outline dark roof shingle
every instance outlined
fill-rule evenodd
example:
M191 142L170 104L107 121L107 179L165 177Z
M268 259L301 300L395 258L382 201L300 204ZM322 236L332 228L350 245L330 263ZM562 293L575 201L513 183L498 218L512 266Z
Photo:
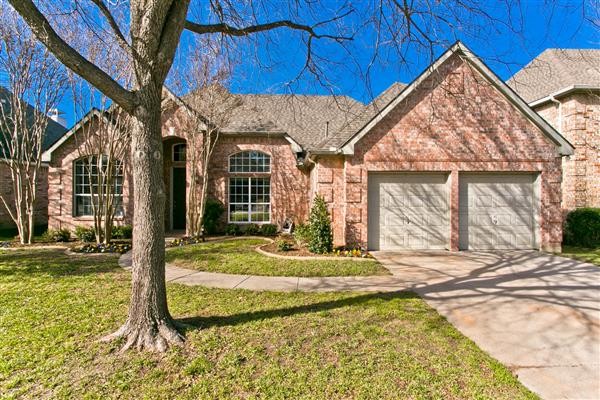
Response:
M528 103L541 99L557 91L573 85L588 85L600 87L600 50L594 49L547 49L535 58L506 82L514 90Z

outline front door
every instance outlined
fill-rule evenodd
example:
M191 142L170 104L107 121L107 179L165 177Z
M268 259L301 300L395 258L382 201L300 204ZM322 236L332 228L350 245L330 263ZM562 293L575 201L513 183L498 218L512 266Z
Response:
M186 227L186 167L173 167L172 182L172 229L177 230L184 230Z

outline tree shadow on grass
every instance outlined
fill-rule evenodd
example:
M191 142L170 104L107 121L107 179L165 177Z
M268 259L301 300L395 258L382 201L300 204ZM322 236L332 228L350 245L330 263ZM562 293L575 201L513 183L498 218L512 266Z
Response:
M86 256L82 255L71 256L64 254L64 250L60 249L20 249L14 250L0 251L0 276L14 276L23 275L34 276L37 274L56 276L67 276L88 275L114 271L120 269L117 261L118 257L114 254Z
M373 301L385 301L415 299L421 299L418 295L412 292L404 291L396 291L398 292L375 293L355 296L337 300L327 301L289 307L239 313L231 315L217 316L199 316L177 319L176 322L183 325L183 331L186 333L191 331L213 327L234 326L255 321L260 321L269 319L287 317L302 314L308 314L364 304Z

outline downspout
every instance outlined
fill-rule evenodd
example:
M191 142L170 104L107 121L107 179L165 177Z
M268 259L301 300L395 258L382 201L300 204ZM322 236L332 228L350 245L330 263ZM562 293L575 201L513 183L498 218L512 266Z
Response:
M552 102L558 105L558 119L557 128L558 132L562 134L562 103L555 98L554 96L550 96L549 99Z

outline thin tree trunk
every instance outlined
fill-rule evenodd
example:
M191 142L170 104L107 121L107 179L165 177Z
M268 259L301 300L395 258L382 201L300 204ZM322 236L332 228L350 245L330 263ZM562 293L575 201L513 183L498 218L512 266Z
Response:
M157 351L163 351L171 344L183 343L183 338L177 331L167 306L164 259L165 255L164 224L165 193L162 172L162 156L160 90L146 90L140 95L142 105L136 109L132 119L132 161L134 182L134 224L133 247L132 292L128 318L125 324L115 333L104 339L109 340L119 337L125 337L126 341L123 351L132 347Z

